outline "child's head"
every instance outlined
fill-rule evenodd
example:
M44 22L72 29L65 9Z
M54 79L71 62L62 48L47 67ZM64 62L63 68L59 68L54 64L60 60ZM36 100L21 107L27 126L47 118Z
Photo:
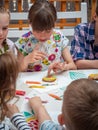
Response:
M1 106L0 110L1 108L0 112L1 110L1 115L0 120L1 118L1 121L4 116L2 110L5 110L6 108L6 102L9 101L13 96L14 98L16 86L16 79L18 75L19 69L18 63L16 59L13 54L9 53L11 52L7 52L1 55L0 56L0 108Z
M8 33L8 28L10 19L10 15L8 10L1 6L0 7L0 46L6 38Z
M81 79L74 81L68 85L67 89L64 93L64 97L62 111L63 115L64 123L66 126L68 130L97 130L98 128L98 83L92 80L86 79Z
M29 11L29 13L28 17L31 27L32 27L34 36L40 41L44 42L45 41L49 39L51 35L52 31L53 27L54 28L57 17L56 9L55 8L53 4L46 0L36 0L36 1L31 7Z

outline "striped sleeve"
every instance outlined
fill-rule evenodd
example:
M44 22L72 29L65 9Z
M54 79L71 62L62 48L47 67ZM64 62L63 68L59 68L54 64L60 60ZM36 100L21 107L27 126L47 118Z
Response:
M0 123L0 130L11 130L8 125L4 124L5 123Z
M16 115L15 113L11 119L11 121L15 127L19 130L31 130L31 129L27 123L24 116L20 113L16 113Z

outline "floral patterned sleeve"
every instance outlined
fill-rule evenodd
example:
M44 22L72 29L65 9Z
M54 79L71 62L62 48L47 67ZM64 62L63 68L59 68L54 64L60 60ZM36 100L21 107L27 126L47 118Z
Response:
M31 32L29 32L25 34L15 42L15 44L19 51L25 56L32 52L35 46L35 44L39 43L38 42L34 37Z

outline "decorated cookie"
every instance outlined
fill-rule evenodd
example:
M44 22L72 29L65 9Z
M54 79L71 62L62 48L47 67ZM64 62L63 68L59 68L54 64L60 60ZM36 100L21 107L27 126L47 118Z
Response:
M42 81L47 82L54 82L56 79L56 77L52 75L53 76L46 76L42 78Z
M98 80L98 74L90 74L88 77L89 79Z

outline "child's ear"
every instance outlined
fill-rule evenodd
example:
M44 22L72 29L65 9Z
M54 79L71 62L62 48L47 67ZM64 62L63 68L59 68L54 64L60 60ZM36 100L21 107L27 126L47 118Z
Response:
M92 19L93 20L97 21L96 20L96 16L97 17L96 13L94 13Z
M65 124L64 119L62 114L61 114L59 115L58 116L58 122L61 124L59 125L64 125Z

